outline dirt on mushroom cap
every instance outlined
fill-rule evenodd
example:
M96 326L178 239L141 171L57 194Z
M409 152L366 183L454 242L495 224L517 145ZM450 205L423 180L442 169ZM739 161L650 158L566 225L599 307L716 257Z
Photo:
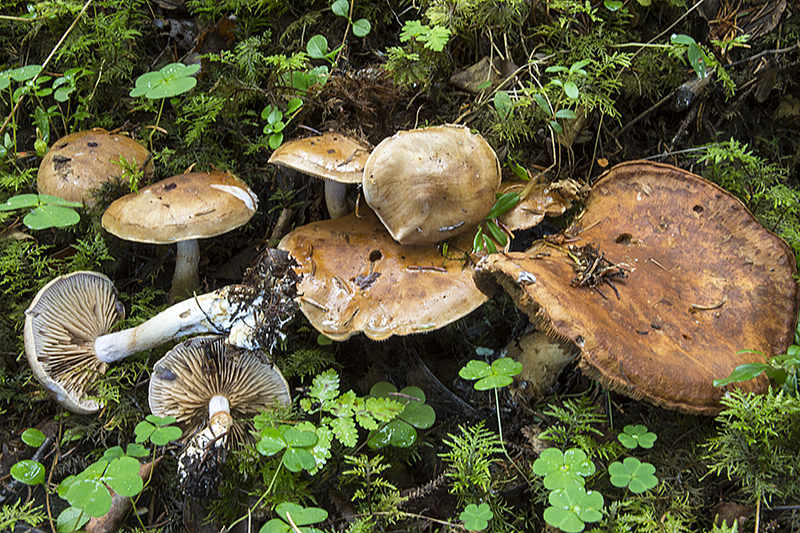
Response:
M759 354L738 352L755 349L771 357L784 352L791 343L800 301L797 284L792 277L796 269L791 250L781 239L759 225L738 199L711 183L676 167L634 161L613 167L594 186L579 225L564 233L574 235L573 247L591 244L613 264L625 264L632 270L625 279L614 278L613 286L601 283L595 288L571 285L577 274L566 242L560 247L542 243L527 252L489 256L479 267L493 274L524 311L554 336L581 348L581 368L605 385L637 399L643 397L661 406L699 414L717 414L724 390L712 387L712 380L724 378L739 364L764 361ZM764 391L768 381L763 377L739 385L745 391Z

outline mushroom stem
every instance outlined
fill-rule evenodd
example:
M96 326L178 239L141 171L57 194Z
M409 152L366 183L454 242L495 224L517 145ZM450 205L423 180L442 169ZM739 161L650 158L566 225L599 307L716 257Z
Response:
M208 407L209 411L209 419L211 419L218 413L222 412L226 413L230 413L230 405L228 400L225 396L217 395L212 397L209 401Z
M230 330L229 341L235 345L252 349L250 335L253 331L256 323L255 310L258 306L258 300L247 306L232 303L231 292L238 287L234 285L188 299L174 305L136 327L103 335L94 340L94 348L97 356L102 362L110 363L142 351L150 349L166 342L183 336L201 333L217 333Z
M177 242L177 251L175 268L171 290L168 296L168 301L171 303L184 298L199 286L199 272L198 268L199 258L199 239L191 239Z
M347 183L341 183L331 180L325 180L325 193L326 205L331 219L339 218L347 215L351 212L346 198Z

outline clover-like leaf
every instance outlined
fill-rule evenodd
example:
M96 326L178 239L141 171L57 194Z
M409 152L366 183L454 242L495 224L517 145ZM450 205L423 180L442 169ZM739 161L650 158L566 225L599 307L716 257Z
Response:
M544 485L549 490L561 489L571 484L583 486L585 482L584 478L592 475L595 471L595 465L586 455L581 449L570 449L563 453L558 448L552 447L544 450L533 464L533 472L544 477Z
M186 65L180 63L171 63L157 71L145 73L136 79L134 88L128 93L132 97L144 96L149 99L161 99L174 97L189 91L196 85L197 81L192 75L200 70L200 64Z
M81 509L74 507L68 507L60 513L57 519L57 533L78 531L81 528L88 523L91 517Z
M135 458L124 456L113 461L109 464L103 477L103 481L118 494L128 497L133 497L140 493L143 487L143 480L139 474L140 466L139 462Z
M654 475L655 471L655 467L649 463L642 463L637 458L629 457L624 459L622 463L616 462L610 464L608 470L610 477L610 482L615 486L620 488L627 487L634 493L641 493L655 487L658 483L658 478Z
M587 491L582 485L571 484L561 489L555 490L549 495L549 502L551 506L544 510L544 518L547 523L562 530L566 533L578 533L584 530L585 523L599 521L602 517L601 511L604 505L602 494L591 490Z
M275 510L276 514L281 518L274 518L267 522L261 529L259 533L286 533L292 530L292 526L288 522L290 517L292 521L302 533L322 533L319 529L305 526L321 522L327 519L328 513L323 509L314 507L304 508L297 504L290 502L285 502L278 505Z
M626 425L623 430L623 433L618 435L618 439L623 446L630 449L634 449L638 446L647 449L652 448L657 438L656 434L648 431L647 427L643 425Z
M10 472L12 476L15 480L27 485L36 485L44 483L45 474L45 470L43 465L37 461L29 460L22 460L12 465Z
M493 513L488 504L484 502L479 505L473 504L467 505L465 509L460 515L460 519L464 522L464 526L467 530L474 531L482 531L488 526L488 522L493 518Z
M473 387L477 390L485 390L507 386L513 381L513 376L519 373L522 369L522 364L513 360L514 359L504 357L496 360L490 365L482 361L476 360L469 361L466 366L459 371L459 376L468 380L478 380Z
M42 431L34 428L27 428L21 436L22 441L29 446L37 448L43 444L46 439L46 437Z
M402 412L386 418L390 422L372 432L367 444L374 449L380 448L390 445L397 447L409 447L417 440L417 433L415 428L426 429L432 426L436 417L434 409L425 403L425 394L420 388L412 386L406 387L399 392L390 382L378 382L371 388L370 393L372 400L391 399L403 406Z

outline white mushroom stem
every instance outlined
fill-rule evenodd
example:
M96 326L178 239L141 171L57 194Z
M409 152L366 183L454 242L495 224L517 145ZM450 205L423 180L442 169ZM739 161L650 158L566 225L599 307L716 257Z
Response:
M177 250L176 261L172 285L168 298L169 302L174 302L184 298L199 286L199 239L191 239L177 242Z
M243 306L231 302L231 293L237 286L228 286L213 292L190 298L174 305L138 326L98 337L94 343L95 353L100 360L109 363L139 352L150 349L169 341L183 336L201 333L218 333L224 331L230 331L228 340L230 344L249 349L256 349L251 337L257 323L256 310L262 298L260 295L251 305Z
M225 397L220 395L216 395L210 399L208 404L209 412L209 419L213 419L216 414L222 412L230 414L230 405L228 399Z
M347 183L340 183L333 180L325 180L325 193L326 205L331 219L339 218L347 215L351 212L346 198Z

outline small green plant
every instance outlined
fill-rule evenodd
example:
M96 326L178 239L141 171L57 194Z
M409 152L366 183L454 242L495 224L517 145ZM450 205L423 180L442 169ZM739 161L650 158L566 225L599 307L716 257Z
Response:
M284 451L280 462L290 471L296 473L305 470L312 471L316 465L315 458L311 451L318 441L317 435L312 431L300 430L288 425L282 425L277 428L268 427L261 430L260 439L255 448L262 454L269 457Z
M347 19L352 28L354 35L358 37L364 37L370 33L371 29L371 25L369 21L363 18L353 21L350 17L349 11L351 7L350 1L346 0L337 0L332 4L331 9L336 15Z
M494 515L488 504L484 502L479 505L473 504L468 504L465 509L461 513L459 518L464 522L464 527L470 531L482 531L488 527L489 522L493 517Z
M23 218L23 224L32 230L39 230L51 228L62 228L77 224L80 220L80 215L73 209L83 207L81 202L71 202L55 196L40 194L21 194L8 199L4 204L0 204L0 212L8 211L29 210Z
M648 449L652 448L657 439L657 435L649 431L645 425L626 425L623 429L622 433L618 434L617 438L622 445L629 449L635 449L638 447Z
M562 488L551 492L548 499L550 506L545 509L543 517L547 523L567 533L578 533L584 530L586 523L602 520L602 510L605 503L601 493L585 489L581 484L571 483Z
M496 221L498 217L512 209L518 204L520 197L518 193L514 192L509 192L498 196L496 202L484 219L483 224L479 226L473 241L473 249L477 252L485 249L490 253L496 253L497 249L496 242L501 247L505 247L508 242L508 236L499 226ZM484 233L483 228L485 226L489 234Z
M477 360L471 360L459 371L459 375L462 379L473 380L478 380L474 385L475 389L481 391L500 388L507 386L513 381L513 376L519 373L523 368L522 364L509 358L504 357L495 360L491 365L483 361Z
M494 456L503 452L502 442L497 434L485 428L484 423L480 421L477 425L470 427L459 426L460 435L448 434L448 439L443 440L444 444L448 446L450 450L439 455L449 466L445 475L452 480L452 487L451 491L462 499L470 501L478 501L485 495L489 493L492 485L491 465L499 460Z
M135 86L128 95L133 98L143 96L149 100L161 100L155 124L152 128L150 136L150 150L153 151L152 140L154 134L158 129L163 110L165 100L186 93L196 86L197 80L192 76L200 70L200 64L186 65L179 63L170 63L159 70L143 74L135 80Z
M550 491L562 489L571 484L585 485L585 478L595 473L595 465L582 450L573 448L563 452L557 448L552 447L544 450L533 464L532 469L535 474L544 477L544 487Z
M627 487L631 492L638 494L646 491L657 486L658 480L654 474L656 469L652 464L645 462L644 463L633 457L626 457L622 463L616 462L610 464L608 470L611 484L619 488L623 488Z
M715 387L723 386L733 383L751 380L764 373L771 379L775 381L788 396L798 398L798 370L800 370L800 345L795 344L788 347L785 354L778 355L769 359L764 363L752 363L737 366L727 378L712 381ZM738 353L756 353L766 358L763 353L757 351L745 350Z
M299 111L304 102L299 98L291 98L287 104L287 108L285 113L271 104L266 106L261 113L261 118L267 122L263 129L263 133L268 136L268 143L270 148L275 150L282 144L284 136L283 131L286 126Z
M413 445L417 439L417 429L428 429L434 424L436 417L434 409L425 403L425 394L420 388L413 386L404 387L399 393L395 386L387 382L378 382L370 389L370 396L378 398L391 398L404 405L403 411L394 418L371 433L367 443L371 448L376 449L391 445L396 447L407 448Z
M336 56L344 46L344 43L330 51L327 39L322 35L317 34L311 37L305 48L310 58L327 60L331 66L336 65ZM336 0L331 7L334 14L347 19L349 24L352 28L354 36L361 37L368 35L371 30L371 25L369 21L364 18L354 21L350 17L350 2L347 0Z
M549 127L557 134L561 134L565 131L558 120L573 120L579 118L574 110L563 106L566 97L570 102L577 102L581 94L579 84L587 78L587 71L583 68L590 64L591 60L580 60L567 67L560 65L554 65L547 68L545 73L556 74L561 76L550 80L549 84L561 89L554 103L545 96L544 92L533 93L533 99L548 119Z
M690 65L700 80L707 78L711 71L715 72L717 77L724 84L728 97L732 96L735 90L735 84L714 54L708 51L691 37L687 35L679 34L672 34L670 38L670 44L675 48L670 52L681 57L684 52ZM726 43L732 47L737 44L736 42Z
M311 507L305 508L297 504L290 502L285 502L278 505L275 510L276 514L281 518L274 518L270 520L260 529L259 533L286 533L290 531L299 531L303 533L322 533L321 529L307 526L321 522L327 519L328 513L323 509L315 507Z
M177 422L175 418L170 416L162 418L152 414L147 416L145 420L140 422L135 428L135 442L140 444L149 440L153 444L157 446L163 446L182 437L182 432L180 428L171 425Z
M404 47L390 46L387 50L388 60L385 68L390 72L397 83L403 87L410 88L419 83L431 84L431 75L436 67L451 36L451 31L447 27L435 24L431 26L423 24L418 20L410 20L405 22L400 34L400 43L405 43Z

